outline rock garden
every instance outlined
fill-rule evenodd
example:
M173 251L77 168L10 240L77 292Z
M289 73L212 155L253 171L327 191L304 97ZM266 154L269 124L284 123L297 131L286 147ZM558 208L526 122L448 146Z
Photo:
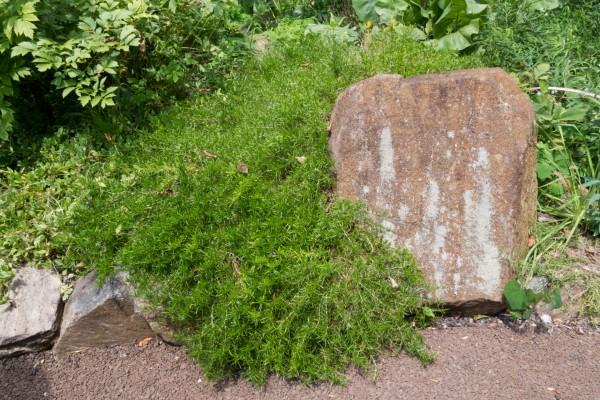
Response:
M600 46L592 32L600 31L600 8L576 1L391 1L246 3L177 1L36 2L0 0L0 54L6 64L0 75L0 399L235 398L481 398L598 399L600 389Z

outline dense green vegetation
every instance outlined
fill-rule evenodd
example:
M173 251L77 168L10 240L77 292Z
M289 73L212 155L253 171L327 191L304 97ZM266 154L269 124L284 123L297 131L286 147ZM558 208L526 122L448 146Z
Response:
M236 74L220 92L178 105L153 119L151 129L113 144L100 155L80 136L67 142L72 151L86 149L77 159L49 159L35 170L47 179L52 167L75 174L77 178L66 175L46 184L53 189L65 178L75 185L64 192L67 209L59 216L60 228L43 236L46 246L56 246L39 257L52 264L60 251L69 262L58 266L73 271L76 267L95 268L103 275L112 274L114 266L125 266L153 302L164 305L169 320L181 328L187 344L211 378L240 373L260 383L268 372L301 379L337 379L337 372L351 362L366 367L382 347L408 350L427 362L430 358L408 317L426 318L421 308L423 283L410 255L387 247L356 205L332 200L329 195L333 180L327 148L327 119L337 95L351 83L383 70L406 76L479 65L477 59L434 52L406 37L388 36L375 39L364 51L348 45L323 44L320 40L304 39L261 57ZM16 222L21 203L11 198L8 219ZM17 242L26 226L13 226L14 237ZM36 204L38 187L24 201ZM22 187L11 192L16 196L28 193ZM47 153L50 158L62 152L52 149ZM33 217L44 213L29 207ZM22 247L11 242L6 248ZM35 252L22 257L36 258ZM53 192L45 191L48 201Z
M581 235L600 236L600 95L600 43L596 33L600 31L600 1L567 1L555 8L540 13L530 2L510 1L497 1L492 5L494 17L483 34L486 64L498 65L515 74L530 95L536 109L538 126L538 156L539 210L545 217L536 229L537 240L518 273L524 282L534 275L546 276L559 285L574 285L585 288L583 294L582 313L596 318L600 317L600 276L592 271L585 271L576 267L578 261L565 259L564 248ZM565 92L565 88L579 90L587 93ZM560 2L547 2L558 6Z
M482 2L473 0L413 1L218 1L138 1L88 0L49 2L0 0L0 135L9 138L0 144L0 297L17 267L27 263L60 271L68 281L94 267L104 276L125 268L153 303L161 306L209 377L240 375L261 383L269 372L306 381L336 379L350 362L367 368L382 349L405 350L427 362L432 359L414 328L434 315L423 297L425 286L410 254L387 247L359 204L338 201L331 196L333 180L327 146L327 120L336 97L346 86L379 72L394 72L407 76L486 65L501 66L516 76L538 111L538 149L539 209L543 218L533 234L537 238L518 273L522 284L534 275L546 275L554 286L574 284L584 287L582 315L600 317L600 277L559 256L583 238L600 235L600 101L591 94L600 92L600 44L594 34L600 30L600 3L546 0ZM251 44L266 39L266 53L253 53ZM90 55L68 63L67 58L87 51ZM586 94L550 89L554 87L576 89Z

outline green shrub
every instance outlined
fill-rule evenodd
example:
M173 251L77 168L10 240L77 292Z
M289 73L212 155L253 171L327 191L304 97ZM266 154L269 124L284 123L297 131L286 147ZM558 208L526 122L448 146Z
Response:
M0 268L12 271L23 264L52 269L62 273L78 272L78 265L65 265L63 261L72 240L69 229L75 210L89 197L91 182L98 182L106 175L110 175L111 163L95 150L90 139L83 135L70 139L66 139L71 133L62 131L51 138L45 140L40 151L40 157L34 168L28 170L5 168L0 170L0 246Z
M111 153L117 160L113 177L92 185L88 204L81 207L71 231L75 237L69 258L73 264L82 261L105 277L121 267L127 270L154 304L162 305L170 322L179 328L192 356L199 361L210 378L240 375L259 383L270 373L306 381L341 379L339 374L351 363L367 367L383 348L408 351L427 363L431 358L414 329L412 315L425 320L432 310L422 309L424 284L411 256L388 247L357 205L332 199L332 166L327 147L327 118L339 93L350 84L379 72L392 72L407 76L479 65L477 59L436 52L405 37L381 35L365 49L342 45L336 46L306 37L300 44L283 45L237 72L221 91L180 104L154 118L152 130L117 143Z
M415 25L419 28L411 29L413 36L418 39L423 40L429 38L428 43L438 50L462 51L470 48L474 45L473 37L478 35L482 23L486 21L488 8L487 4L474 0L438 0L434 1L408 0L353 0L352 3L359 20L366 23L367 28L376 25L386 24L393 25L400 24L401 29L406 25Z
M101 108L114 105L117 99L123 104L145 107L154 104L165 104L169 98L200 87L202 80L222 73L222 66L230 63L247 44L240 32L241 24L240 10L235 3L224 1L198 2L191 0L164 1L160 0L87 0L43 2L36 0L0 0L0 52L3 60L0 64L0 139L6 140L15 123L15 96L26 98L27 81L42 84L49 81L61 97L74 96L82 107ZM19 105L21 114L31 113L31 103ZM58 109L58 114L70 111Z

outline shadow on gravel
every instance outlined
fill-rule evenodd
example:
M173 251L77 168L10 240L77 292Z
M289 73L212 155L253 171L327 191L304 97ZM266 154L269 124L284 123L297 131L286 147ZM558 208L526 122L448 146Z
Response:
M49 386L45 372L41 366L40 361L29 355L14 358L0 359L0 400L41 400L51 398Z

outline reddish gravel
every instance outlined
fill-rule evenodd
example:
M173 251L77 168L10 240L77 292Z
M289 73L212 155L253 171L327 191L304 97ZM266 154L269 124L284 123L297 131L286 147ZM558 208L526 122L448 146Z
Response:
M435 364L425 369L415 360L406 356L382 357L374 377L364 376L352 370L348 372L348 383L345 387L325 384L310 387L271 378L266 387L256 387L244 381L230 382L218 385L206 381L199 370L181 349L155 343L144 348L120 347L77 353L58 359L51 353L42 353L0 361L0 399L20 400L51 399L87 400L122 399L255 399L274 400L295 399L550 399L600 400L600 334L579 334L563 329L556 329L552 334L536 335L516 334L508 328L494 324L484 326L451 328L446 330L429 329L424 332L428 345L439 355Z

